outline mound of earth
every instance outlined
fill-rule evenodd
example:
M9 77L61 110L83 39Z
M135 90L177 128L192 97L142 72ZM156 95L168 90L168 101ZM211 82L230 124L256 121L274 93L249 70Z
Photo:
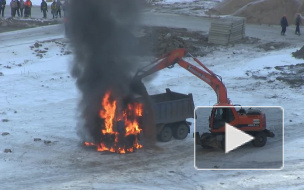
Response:
M166 54L177 48L184 48L186 49L195 56L202 53L199 47L203 45L203 44L207 44L208 40L206 36L203 35L199 32L191 32L186 29L181 29L162 27L144 27L142 33L141 37L139 38L139 42L141 47L146 47L146 52L151 52L154 56L158 57Z
M27 19L15 18L9 17L11 18L4 19L0 19L0 32L4 32L16 30L28 28L32 28L34 27L50 25L55 24L59 24L60 22L60 21L52 19L37 19L31 18Z
M227 14L237 16L245 17L248 23L263 24L280 24L280 20L283 15L286 15L288 20L289 24L294 24L296 15L304 11L304 0L225 0L217 6L210 10L210 14L227 15Z
M294 52L292 52L293 57L301 59L304 59L304 45L302 48Z

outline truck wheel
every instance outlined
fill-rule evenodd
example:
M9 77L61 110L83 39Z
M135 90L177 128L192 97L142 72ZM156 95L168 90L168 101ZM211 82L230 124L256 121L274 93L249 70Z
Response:
M258 147L262 147L266 144L267 140L267 137L265 133L263 132L258 132L257 134L256 132L255 139L251 141L253 145L253 146Z
M178 123L176 127L174 128L173 133L173 137L180 140L183 139L185 139L187 136L189 132L189 127L186 123L182 122L183 123Z
M162 142L167 142L171 140L172 136L172 132L171 127L167 126L165 126L162 130L158 136L158 140Z

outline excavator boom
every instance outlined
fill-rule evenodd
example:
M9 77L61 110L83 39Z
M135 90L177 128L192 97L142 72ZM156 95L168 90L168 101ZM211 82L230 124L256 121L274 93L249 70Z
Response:
M217 96L217 104L224 106L230 105L230 101L227 96L227 90L220 77L207 68L207 67L196 58L189 54L186 50L181 48L182 49L177 49L157 59L147 66L138 70L133 80L135 81L139 81L143 78L152 74L165 68L169 68L173 67L176 63L185 69L205 82L214 90ZM194 61L198 63L204 70L203 70L192 64L182 59L186 55L190 55Z

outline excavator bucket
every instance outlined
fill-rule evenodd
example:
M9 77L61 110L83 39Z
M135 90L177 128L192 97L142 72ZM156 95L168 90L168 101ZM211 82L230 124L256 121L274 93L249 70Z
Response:
M224 141L218 141L215 135L214 135L210 133L204 133L200 136L199 141L200 139L200 144L203 148L207 149L214 148L224 148L222 143L220 143Z

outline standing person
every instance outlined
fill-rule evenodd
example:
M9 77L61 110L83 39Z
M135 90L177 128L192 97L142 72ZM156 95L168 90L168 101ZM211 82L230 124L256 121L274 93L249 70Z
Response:
M18 17L20 17L20 13L19 8L20 8L20 4L19 0L15 0L17 1L17 7L16 11L18 15Z
M69 6L69 1L67 0L65 0L62 6L62 8L64 12L64 18L66 16ZM2 0L0 0L0 1L1 1Z
M32 2L30 0L26 0L24 4L24 9L25 7L24 13L24 17L31 17L31 12Z
M58 14L57 9L57 5L56 0L54 0L52 4L51 5L51 12L53 16L54 19L56 17L57 19L57 12Z
M63 7L64 15L64 20L63 18L65 29L65 33L66 37L69 37L70 35L70 28L69 24L70 20L68 14L69 16L69 10L70 2L69 0L65 0L62 9Z
M300 32L300 26L302 23L301 17L299 13L296 18L296 27L295 34L297 35L301 35Z
M24 1L22 0L20 0L20 8L19 6L21 17L25 16L23 15L24 7Z
M45 1L46 0L42 0L41 7L41 12L43 12L43 18L47 18L46 12L48 11L47 4Z
M285 14L281 19L280 23L282 28L281 33L281 35L285 35L286 29L287 25L288 27L288 22Z
M11 12L11 17L15 17L17 8L18 7L17 2L16 0L11 0L10 4Z
M59 15L61 19L61 11L62 4L60 0L57 0L57 15Z
M4 12L6 4L6 0L0 0L0 13L2 16L3 18L4 16Z

